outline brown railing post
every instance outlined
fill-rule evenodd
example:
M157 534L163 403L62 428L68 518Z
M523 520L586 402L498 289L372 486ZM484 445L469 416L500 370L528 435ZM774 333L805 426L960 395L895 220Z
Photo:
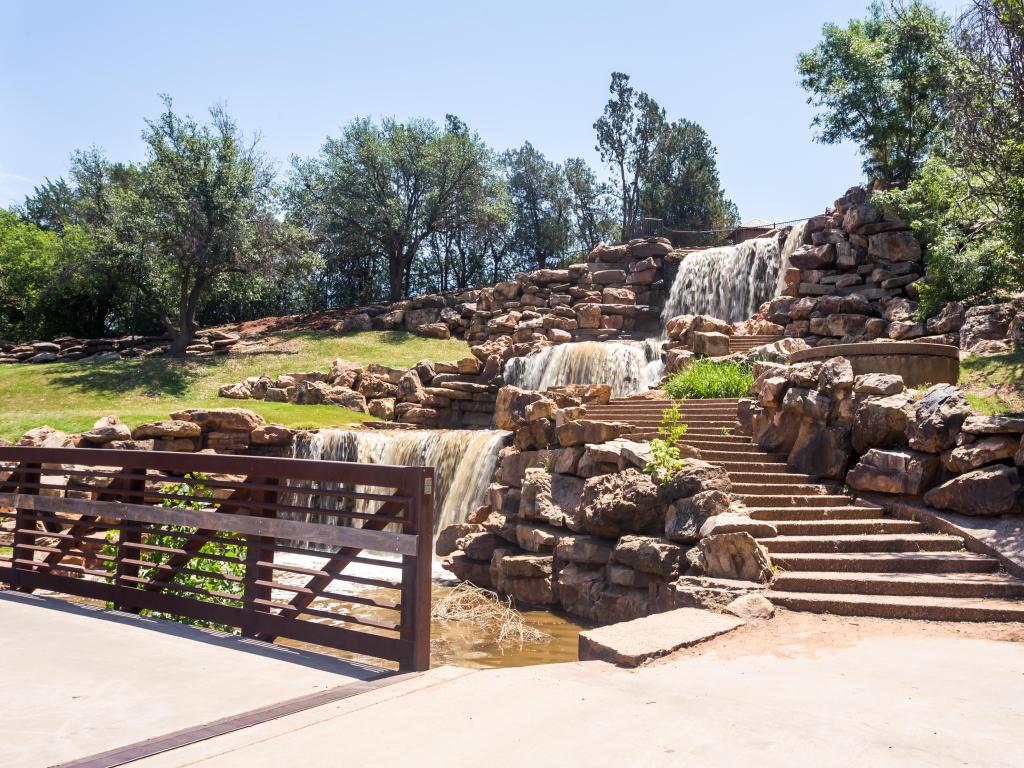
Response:
M433 513L434 497L434 476L432 468L418 468L420 472L410 473L412 482L398 489L399 493L410 497L409 519L412 529L407 531L417 535L416 556L403 556L401 612L401 639L410 643L409 657L400 664L400 669L407 671L426 671L430 666L431 569L432 565Z
M137 523L129 520L122 520L116 550L115 582L118 598L113 606L120 611L139 613L140 609L135 607L131 595L137 588L136 584L127 581L126 577L138 577L140 573L140 566L125 562L125 557L135 560L142 560L142 550L135 547L127 547L126 544L142 544L141 526ZM126 472L132 476L128 482L124 497L126 503L143 504L145 499L145 487L146 469L135 468Z
M243 579L243 604L245 622L240 628L242 635L255 638L259 635L257 612L268 612L269 608L262 604L257 604L257 600L270 601L272 596L273 568L266 566L259 566L260 561L272 561L274 557L274 539L262 536L246 536L245 573ZM269 506L262 509L251 509L250 514L266 517L276 517L276 511L268 505L275 505L278 500L278 491L268 489L260 493L252 492L254 497ZM276 486L279 481L275 479L266 479L264 484Z
M26 547L35 543L35 537L29 532L36 529L36 518L21 507L17 507L15 523L16 530L12 542L12 569L33 570L33 566L24 561L34 561L34 550ZM41 463L22 463L10 474L16 485L13 492L31 495L36 495L40 492L38 486L41 482ZM33 591L32 587L15 585L16 590L29 593ZM25 483L28 487L17 487Z

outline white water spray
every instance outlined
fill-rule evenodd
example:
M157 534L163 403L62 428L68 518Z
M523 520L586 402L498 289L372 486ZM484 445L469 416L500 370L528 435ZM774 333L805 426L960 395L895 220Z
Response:
M648 340L643 342L585 342L567 343L544 348L524 357L511 359L506 365L504 373L505 382L523 389L542 391L550 387L578 384L611 384L613 397L624 397L649 389L657 384L662 374L660 342Z
M745 320L755 314L761 304L776 295L779 282L783 274L782 261L781 235L752 239L733 246L724 246L690 253L681 262L662 315L663 326L672 317L684 314L705 314L730 322Z
M471 511L481 505L494 472L499 452L506 443L510 433L494 430L355 430L325 429L296 440L294 454L297 458L406 466L429 466L434 468L434 534L450 524L464 522ZM361 500L348 510L363 514L372 514L381 502ZM332 497L317 497L321 509L338 509L329 505L333 500L342 505L350 502ZM358 492L377 493L387 491L367 486L356 486Z

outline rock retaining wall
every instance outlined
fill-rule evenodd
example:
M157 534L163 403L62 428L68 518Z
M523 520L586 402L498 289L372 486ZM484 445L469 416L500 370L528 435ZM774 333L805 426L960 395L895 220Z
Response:
M854 375L850 362L840 357L824 362L806 362L788 366L762 362L755 364L754 398L740 402L741 429L765 450L787 453L790 468L821 479L842 480L855 491L922 497L926 505L970 515L1024 514L1024 417L975 415L957 387L940 383L924 391L907 389L901 376L889 374Z

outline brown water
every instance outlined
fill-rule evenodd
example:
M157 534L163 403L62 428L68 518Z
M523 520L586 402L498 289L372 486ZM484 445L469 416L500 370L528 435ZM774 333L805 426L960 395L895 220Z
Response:
M578 661L578 637L581 630L587 628L566 617L549 611L537 610L521 612L526 624L546 635L545 639L498 644L497 639L472 622L431 621L431 666L447 665L478 669L526 666L540 664ZM394 613L371 607L320 599L317 604L321 609L365 618L394 619ZM343 651L281 639L280 643L365 663L381 664L380 660ZM364 589L359 594L363 596L389 599L395 596L386 590ZM432 587L432 599L436 604L452 587L436 583ZM364 628L360 631L376 632L371 628Z

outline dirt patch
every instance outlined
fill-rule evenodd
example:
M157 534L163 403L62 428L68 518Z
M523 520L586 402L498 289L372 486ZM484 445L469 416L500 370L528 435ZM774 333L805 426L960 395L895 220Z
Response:
M941 637L953 639L982 639L1024 643L1024 623L944 622L851 617L795 612L780 609L773 620L753 621L734 631L710 642L679 651L655 663L667 663L683 658L713 654L721 659L755 655L772 655L780 658L815 657L832 654L867 639L890 637Z

